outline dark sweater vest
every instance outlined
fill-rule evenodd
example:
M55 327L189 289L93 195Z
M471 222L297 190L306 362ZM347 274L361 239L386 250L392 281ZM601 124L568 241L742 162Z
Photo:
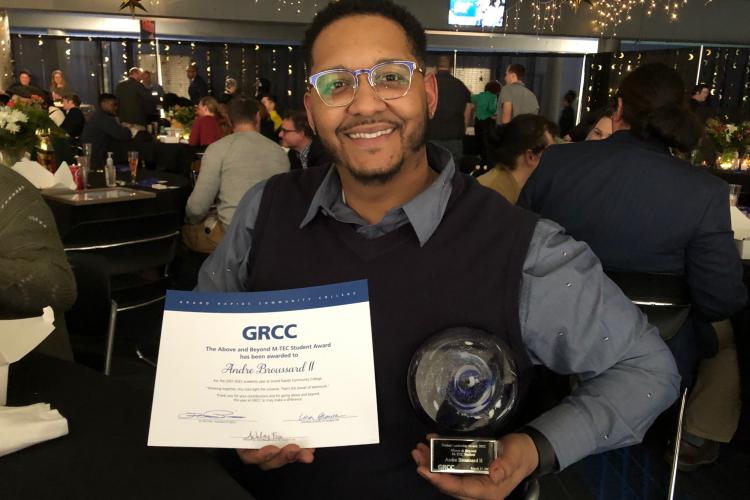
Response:
M442 221L428 242L422 248L410 223L371 241L357 234L353 227L320 213L304 229L299 226L328 169L312 168L270 178L264 190L254 235L248 291L286 289L368 279L379 421L380 444L374 445L317 449L314 464L292 464L270 472L250 472L247 483L259 499L363 498L442 498L441 494L417 474L410 452L433 429L418 419L407 396L406 374L412 354L430 335L455 326L475 327L502 337L514 350L522 375L531 365L521 339L518 312L521 272L537 216L508 204L502 197L482 187L472 178L459 173L454 176L452 194Z

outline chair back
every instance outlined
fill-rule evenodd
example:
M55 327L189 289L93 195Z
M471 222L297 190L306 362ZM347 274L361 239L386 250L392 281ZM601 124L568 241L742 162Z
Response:
M626 272L610 270L605 270L605 272L633 303L637 305L648 318L649 322L658 328L663 339L668 340L674 337L688 318L691 308L691 299L685 276L669 274Z

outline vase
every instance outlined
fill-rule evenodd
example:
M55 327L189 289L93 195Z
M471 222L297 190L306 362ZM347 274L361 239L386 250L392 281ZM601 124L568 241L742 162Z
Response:
M734 149L728 149L718 153L716 163L717 167L723 170L728 170L737 169L739 166L739 152Z

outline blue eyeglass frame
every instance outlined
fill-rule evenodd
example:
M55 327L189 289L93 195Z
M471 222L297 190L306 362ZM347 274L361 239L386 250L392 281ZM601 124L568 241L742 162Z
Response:
M341 68L325 70L314 74L309 77L309 85L315 89L319 97L324 104L330 107L340 107L349 105L353 101L359 86L359 75L363 74L367 75L368 84L374 89L375 85L372 80L372 72L382 66L390 64L402 64L408 67L410 72L409 86L402 96L389 99L383 99L376 91L375 94L380 100L391 100L406 96L410 90L415 70L424 74L424 70L418 67L416 62L403 60L394 60L392 61L386 61L376 64L370 68L361 69L353 71ZM342 71L350 73L354 79L352 99L348 102L344 104L335 105L327 103L325 99L321 96L319 91L316 85L317 81L321 76Z

